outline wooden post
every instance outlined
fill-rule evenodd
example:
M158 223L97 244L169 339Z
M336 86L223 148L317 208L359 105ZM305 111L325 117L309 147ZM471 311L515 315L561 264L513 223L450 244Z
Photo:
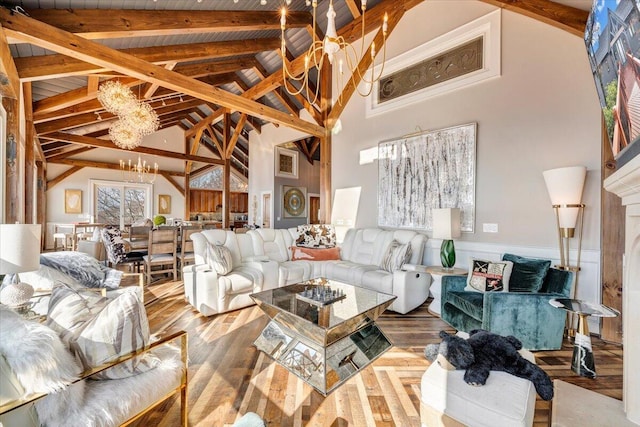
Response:
M6 139L4 143L6 151L5 212L5 223L22 222L23 218L20 211L20 182L21 176L19 151L19 128L18 121L19 107L17 99L2 98L2 103L7 115L6 132Z
M23 85L23 97L25 117L25 162L24 185L24 222L31 224L35 223L34 206L36 192L34 187L35 171L34 173L35 163L35 152L34 145L36 142L36 135L33 120L31 83L26 81Z
M331 223L331 200L332 195L331 190L331 163L332 149L331 132L326 130L324 137L320 137L320 211L319 220L324 223ZM327 123L331 109L332 89L332 69L328 61L325 59L321 73L320 90L321 98L320 103L322 119L325 124L325 129L329 129Z
M223 168L223 228L230 228L230 164L230 158L224 157L225 162ZM225 113L223 121L223 141L224 153L221 153L222 157L227 152L227 148L231 141L231 136L230 127L231 117L229 113Z
M191 218L191 202L190 179L190 162L185 162L185 172L184 187L185 191L184 193L185 205L184 220L188 222ZM185 153L191 152L191 148L189 144L190 137L188 137L185 132L184 136L185 140L184 146L185 148Z
M602 318L601 336L603 340L622 344L622 315L623 267L622 263L625 246L625 208L618 196L605 190L601 184L601 229L602 303L621 312L621 316ZM606 126L603 119L602 128L602 182L616 171L616 165L606 130Z

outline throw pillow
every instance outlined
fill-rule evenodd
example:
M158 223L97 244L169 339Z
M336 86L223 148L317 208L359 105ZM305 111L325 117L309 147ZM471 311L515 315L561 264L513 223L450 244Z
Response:
M210 267L213 270L219 275L225 275L232 271L233 267L232 255L229 249L225 246L208 243L207 245L205 261Z
M78 251L64 251L58 252L44 253L40 255L40 264L53 268L71 277L86 287L98 288L105 287L113 289L118 287L122 276L122 272L112 269L110 269L91 256Z
M513 263L509 261L492 261L470 258L470 267L465 291L488 292L492 292L509 291L509 283L511 272L513 267Z
M120 231L118 228L109 226L102 228L101 234L103 242L104 243L108 259L113 264L118 264L123 262L127 259L125 248L125 244Z
M316 261L333 260L340 260L340 250L338 247L330 248L310 248L293 246L289 249L291 249L291 261L300 260Z
M412 249L410 243L401 244L396 240L394 239L389 246L380 266L383 269L389 272L393 272L400 269L403 265L409 261L412 255Z
M512 254L504 253L502 260L513 262L513 270L511 275L509 289L513 292L540 292L546 275L551 265L551 261L547 260L526 258Z
M150 343L149 327L144 306L136 292L124 292L112 299L103 298L91 291L76 291L63 286L55 286L52 292L46 324L60 335L61 339L80 361L85 369L91 369L129 354L146 346ZM94 376L97 379L117 379L129 377L153 369L160 360L151 354L145 353L113 367Z
M336 246L336 237L333 225L327 224L307 224L297 226L298 237L296 240L296 246L300 247L317 248L331 248Z

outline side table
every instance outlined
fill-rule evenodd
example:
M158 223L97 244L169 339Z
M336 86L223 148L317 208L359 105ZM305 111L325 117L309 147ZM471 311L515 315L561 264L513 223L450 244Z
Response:
M585 301L567 298L556 298L549 301L552 306L577 314L579 316L578 327L575 337L572 361L572 370L579 375L590 378L595 378L596 374L594 358L588 327L587 316L604 317L617 317L620 313L616 310L601 304L596 304Z
M430 289L430 293L433 299L428 307L428 311L433 314L440 316L441 314L441 281L443 276L454 275L468 275L468 270L457 268L445 268L441 266L429 266L424 270L432 275L432 283Z

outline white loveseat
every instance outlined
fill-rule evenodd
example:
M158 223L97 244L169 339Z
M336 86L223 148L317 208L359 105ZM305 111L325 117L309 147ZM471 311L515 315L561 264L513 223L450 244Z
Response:
M413 231L403 230L384 230L376 228L349 229L340 248L340 259L320 261L292 260L290 248L295 245L298 235L297 228L284 229L263 229L251 230L245 234L235 234L231 231L207 230L192 235L196 260L195 265L185 267L184 272L185 293L187 300L203 314L210 315L248 306L254 304L249 295L255 292L296 283L320 277L339 281L398 296L389 309L404 314L419 306L427 299L432 276L416 268L422 261L426 236ZM225 276L219 276L205 263L207 243L223 245L231 251L233 262L233 270ZM398 270L391 272L384 270L379 266L393 240L403 244L409 243L412 249L411 259Z

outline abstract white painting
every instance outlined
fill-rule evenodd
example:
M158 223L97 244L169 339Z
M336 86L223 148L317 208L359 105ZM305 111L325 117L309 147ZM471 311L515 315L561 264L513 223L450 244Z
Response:
M423 133L379 143L378 225L386 227L432 230L432 209L457 207L461 209L461 230L467 232L474 232L475 202L475 167L477 122Z

